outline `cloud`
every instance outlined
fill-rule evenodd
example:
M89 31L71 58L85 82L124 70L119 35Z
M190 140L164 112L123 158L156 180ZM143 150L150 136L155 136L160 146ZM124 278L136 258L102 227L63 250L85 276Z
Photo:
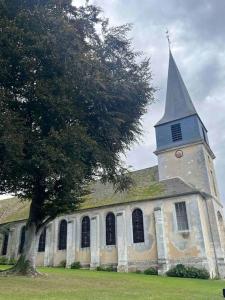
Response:
M154 125L163 114L165 98L168 62L168 48L165 33L166 28L169 29L171 37L173 54L194 103L199 114L209 131L209 137L211 146L217 157L216 162L216 169L218 176L219 185L222 196L225 200L225 187L223 181L225 174L225 162L224 158L225 148L225 67L225 20L224 16L225 6L225 0L190 0L186 1L180 0L172 0L168 1L158 0L129 0L129 2L124 0L91 0L88 2L98 5L104 10L104 14L110 19L111 24L116 25L127 23L133 23L133 29L131 34L133 38L135 49L143 51L147 56L151 56L154 85L160 89L157 95L158 101L156 104L152 104L143 121L143 125L144 133L142 138L142 142L135 146L127 154L127 163L134 166L135 169L143 168L156 163L156 158L153 152L155 149L155 144ZM84 3L84 1L73 1L77 3Z

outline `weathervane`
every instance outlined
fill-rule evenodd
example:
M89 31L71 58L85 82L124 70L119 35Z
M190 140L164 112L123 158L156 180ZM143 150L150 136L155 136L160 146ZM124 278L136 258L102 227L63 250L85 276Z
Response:
M166 33L166 37L168 41L169 49L171 48L171 42L169 32L167 28Z

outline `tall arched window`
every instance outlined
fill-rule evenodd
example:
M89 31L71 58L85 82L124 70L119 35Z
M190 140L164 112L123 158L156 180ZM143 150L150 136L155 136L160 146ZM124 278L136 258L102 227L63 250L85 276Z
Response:
M2 251L1 255L3 255L3 256L7 254L8 242L8 240L9 236L7 232L6 234L5 232L4 237L2 248L2 249L1 253Z
M86 216L82 219L82 223L81 240L81 247L83 248L90 247L90 218L87 216Z
M115 227L115 215L111 212L107 214L106 219L106 245L114 245L116 244Z
M39 239L38 252L43 252L45 251L46 235L46 228L44 228L41 234Z
M25 227L24 225L21 229L20 238L19 250L19 254L21 254L23 250L25 241Z
M136 243L144 242L144 233L143 218L143 214L141 210L142 209L135 209L132 214L132 218L133 232L133 242Z
M67 247L67 222L66 220L62 220L60 223L59 228L59 232L58 249L61 250L65 250Z

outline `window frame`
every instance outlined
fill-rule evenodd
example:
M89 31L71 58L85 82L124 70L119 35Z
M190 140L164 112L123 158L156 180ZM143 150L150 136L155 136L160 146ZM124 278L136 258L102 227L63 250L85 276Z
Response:
M179 201L174 203L175 216L176 220L176 227L178 232L188 232L190 231L190 227L188 215L186 201ZM185 212L185 220L181 222L180 220L184 215L183 216L179 215L178 214L178 209L177 211L178 205L181 205L184 204ZM183 226L183 229L181 224L185 224L184 228Z
M44 252L45 252L46 242L46 228L45 226L41 233L39 239L38 247L38 251L39 253Z
M81 221L81 247L82 249L89 248L90 246L90 229L91 225L90 218L89 216L84 216ZM84 220L88 220L89 221L85 224L84 222L87 222Z
M68 227L67 220L63 219L62 219L59 224L58 241L58 250L61 251L66 250L67 248L67 235ZM65 224L65 230L63 227Z
M9 236L9 235L8 231L7 233L4 233L4 236L2 245L1 254L2 256L6 256L8 251Z
M26 228L24 224L21 228L20 233L20 240L18 252L20 255L23 251L24 246L25 242L25 236Z
M105 217L105 234L106 232L105 240L106 246L115 246L116 244L116 218L114 213L112 212L108 212ZM113 219L112 224L108 224L110 215L111 216L113 216Z
M172 142L176 142L184 140L183 139L183 135L182 130L181 123L174 123L176 124L172 124L170 127L171 133Z
M139 208L135 208L132 212L132 227L133 239L133 243L136 244L145 243L145 235L144 218L143 211ZM138 221L133 219L136 218L134 217L139 218L139 222L141 220L140 224L135 224L134 221L136 222ZM137 212L142 213L138 216L134 216L135 212Z

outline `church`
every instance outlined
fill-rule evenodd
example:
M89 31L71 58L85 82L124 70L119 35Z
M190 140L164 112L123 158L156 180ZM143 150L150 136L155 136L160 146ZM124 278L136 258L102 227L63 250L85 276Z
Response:
M156 267L162 276L171 267L181 263L187 266L193 266L207 269L212 277L225 277L225 263L224 259L225 243L225 224L223 218L223 208L218 189L214 167L215 156L210 146L207 134L207 130L197 112L170 51L165 111L161 120L155 125L156 137L156 154L159 165L132 172L131 176L135 184L127 192L119 193L114 191L112 185L96 182L91 185L91 193L85 196L85 200L77 211L67 215L61 215L49 224L43 231L37 244L37 266L57 266L65 262L68 268L74 262L80 262L82 267L94 269L99 266L116 268L118 272L134 272L138 270L142 271L150 267ZM0 237L0 255L12 259L17 259L23 248L25 235L24 226L28 217L29 203L21 202L15 198L0 201L0 226L8 229Z

